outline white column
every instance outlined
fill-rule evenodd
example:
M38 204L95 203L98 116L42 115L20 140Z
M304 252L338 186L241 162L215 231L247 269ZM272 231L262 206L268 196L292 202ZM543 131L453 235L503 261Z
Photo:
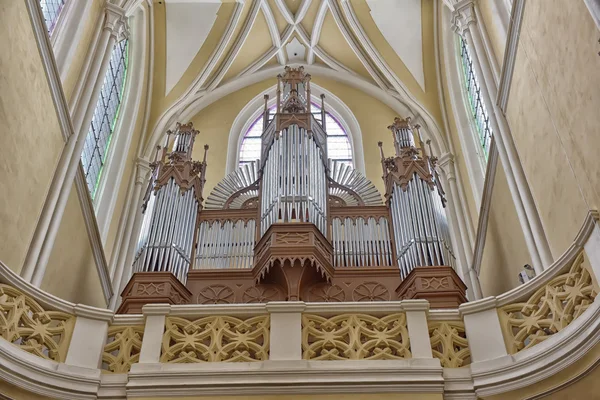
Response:
M128 256L132 251L132 246L135 246L137 239L133 234L137 214L141 214L141 207L142 191L148 183L148 177L151 171L149 164L145 159L138 159L136 163L135 178L135 183L132 190L128 195L126 203L130 205L127 211L125 226L123 232L119 235L120 241L113 251L113 261L111 264L111 278L115 294L111 299L109 308L116 309L120 296L120 289L126 283L123 278L128 270L127 265Z
M80 158L94 110L109 62L114 44L124 25L124 10L107 3L105 23L102 34L97 47L95 62L97 74L94 85L88 85L94 89L86 89L91 92L85 108L85 114L80 110L76 110L72 117L74 129L74 133L68 140L62 154L45 203L25 261L21 276L36 286L41 285L47 265L56 237L77 169L80 163Z
M142 307L142 312L146 319L143 338L140 353L139 362L140 364L151 363L159 363L160 359L162 342L165 326L166 315L168 315L170 311L170 304L149 304Z
M600 227L598 221L594 220L592 232L591 232L590 236L584 245L584 249L592 270L595 276L596 282L600 282Z
M473 267L469 261L473 253L473 248L467 232L467 224L464 213L469 211L465 210L462 212L450 212L451 216L456 222L458 232L454 231L455 250L457 254L461 268L460 274L462 278L467 286L467 295L470 300L476 300L482 298L482 293L480 284L477 273L473 271ZM448 197L449 202L456 202L459 195L454 160L454 156L449 153L444 153L439 160L439 166L446 180L449 192Z
M70 342L65 364L72 366L94 369L100 368L103 351L106 342L109 323L112 321L114 315L112 311L108 310L102 310L79 304L75 308L74 312L77 317L72 337Z
M422 299L415 299L411 300L402 300L402 308L406 313L408 333L409 335L412 358L433 358L432 350L427 321L427 316L429 309L429 301Z
M473 362L480 362L500 358L508 355L506 349L496 306L496 297L488 297L476 302L463 303L459 307L459 311L464 321L466 333Z
M497 89L479 33L475 27L476 21L473 0L463 0L457 4L453 12L453 23L455 31L463 37L469 49L474 69L479 81L482 100L488 110L491 127L494 133L498 150L521 225L533 265L537 273L541 273L544 267L553 263L548 243L542 228L540 220L515 147L510 130L503 114L492 99L497 96Z
M270 347L269 360L302 360L302 335L301 316L306 306L304 302L270 302L265 306L270 315Z
M598 29L600 30L600 0L584 0L585 3L588 8L593 19Z

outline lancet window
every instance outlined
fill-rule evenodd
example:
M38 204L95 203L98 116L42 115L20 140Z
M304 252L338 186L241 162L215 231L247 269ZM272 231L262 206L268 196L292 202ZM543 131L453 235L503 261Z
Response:
M463 39L459 37L460 54L463 73L464 75L464 83L468 100L471 115L478 134L479 143L482 148L486 160L489 153L489 149L493 132L490 125L489 115L481 96L481 90L478 78L473 67L473 62L469 52L468 44Z
M90 194L94 199L111 140L119 115L127 73L128 55L128 42L126 38L115 44L96 106L81 158L86 179Z
M327 134L327 139L328 157L333 160L353 166L352 147L347 133L340 122L327 111L326 116L325 126ZM240 148L239 161L239 167L260 159L261 145L261 135L263 131L263 117L261 113L246 132ZM313 102L311 102L312 113L317 121L321 122L321 110L320 106ZM274 105L269 109L271 114L274 112L276 106Z
M40 4L45 21L49 34L52 33L56 25L59 16L65 4L65 0L40 0Z

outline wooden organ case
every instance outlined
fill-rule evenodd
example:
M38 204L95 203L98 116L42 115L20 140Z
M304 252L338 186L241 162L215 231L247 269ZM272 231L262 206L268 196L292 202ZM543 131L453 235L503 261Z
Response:
M193 162L191 156L196 132L191 125L178 125L176 131L168 133L161 160L152 164L153 174L144 204L144 217L132 277L122 293L123 302L118 312L137 313L147 303L205 304L262 303L272 301L337 302L386 301L415 298L427 298L434 308L456 307L465 300L465 286L453 269L454 262L444 210L443 192L435 168L436 158L426 154L422 142L416 147L414 137L419 127L397 118L389 128L394 136L395 156L386 158L381 150L383 175L386 187L385 204L373 183L348 165L328 159L325 103L322 95L320 112L311 112L310 76L301 68L286 67L284 74L278 76L276 111L270 114L266 95L261 142L261 159L242 166L225 177L203 203L202 193L206 163L206 150L203 162Z

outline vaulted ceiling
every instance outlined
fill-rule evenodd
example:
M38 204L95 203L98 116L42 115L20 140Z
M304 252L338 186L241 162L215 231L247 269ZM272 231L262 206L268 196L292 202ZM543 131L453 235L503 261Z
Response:
M255 71L267 65L295 63L308 64L318 63L357 74L382 86L391 86L377 68L377 55L382 37L400 59L421 88L426 88L423 67L423 29L421 0L261 0L244 2L211 0L166 0L165 14L166 28L166 77L165 94L171 91L203 47L216 59L220 54L218 47L229 42L233 44L210 85Z
M437 89L434 46L434 0L154 0L154 59L153 120L164 119L173 105L191 101L236 81L289 65L303 65L312 73L311 68L329 72L330 76L342 75L347 79L360 81L392 96L404 104L417 104L421 115L425 109L431 119L440 121L439 101ZM266 76L275 77L276 73Z

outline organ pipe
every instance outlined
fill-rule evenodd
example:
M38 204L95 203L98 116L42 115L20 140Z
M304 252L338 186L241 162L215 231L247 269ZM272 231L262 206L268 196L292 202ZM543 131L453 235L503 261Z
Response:
M133 272L172 272L180 282L185 283L193 256L199 212L202 208L202 191L205 181L207 146L204 146L204 158L202 163L191 159L195 138L199 132L193 128L192 122L184 125L177 123L175 131L168 131L165 145L162 149L161 159L151 163L152 175L142 206L144 216L136 254L133 265Z
M393 135L395 153L393 157L386 158L383 153L382 142L379 143L383 173L386 189L386 201L390 211L396 247L396 260L403 280L416 266L454 266L454 255L451 249L449 231L444 209L445 205L444 193L436 169L437 158L426 154L419 134L419 149L415 145L414 131L418 132L419 125L412 126L409 118L403 119L395 118L394 123L388 127Z
M285 74L278 76L277 101L277 111L273 119L274 129L265 128L262 138L263 144L260 175L260 224L259 235L263 235L272 224L298 221L314 223L323 234L327 236L328 173L325 131L310 112L310 75L305 73L302 67L297 69L286 67Z

